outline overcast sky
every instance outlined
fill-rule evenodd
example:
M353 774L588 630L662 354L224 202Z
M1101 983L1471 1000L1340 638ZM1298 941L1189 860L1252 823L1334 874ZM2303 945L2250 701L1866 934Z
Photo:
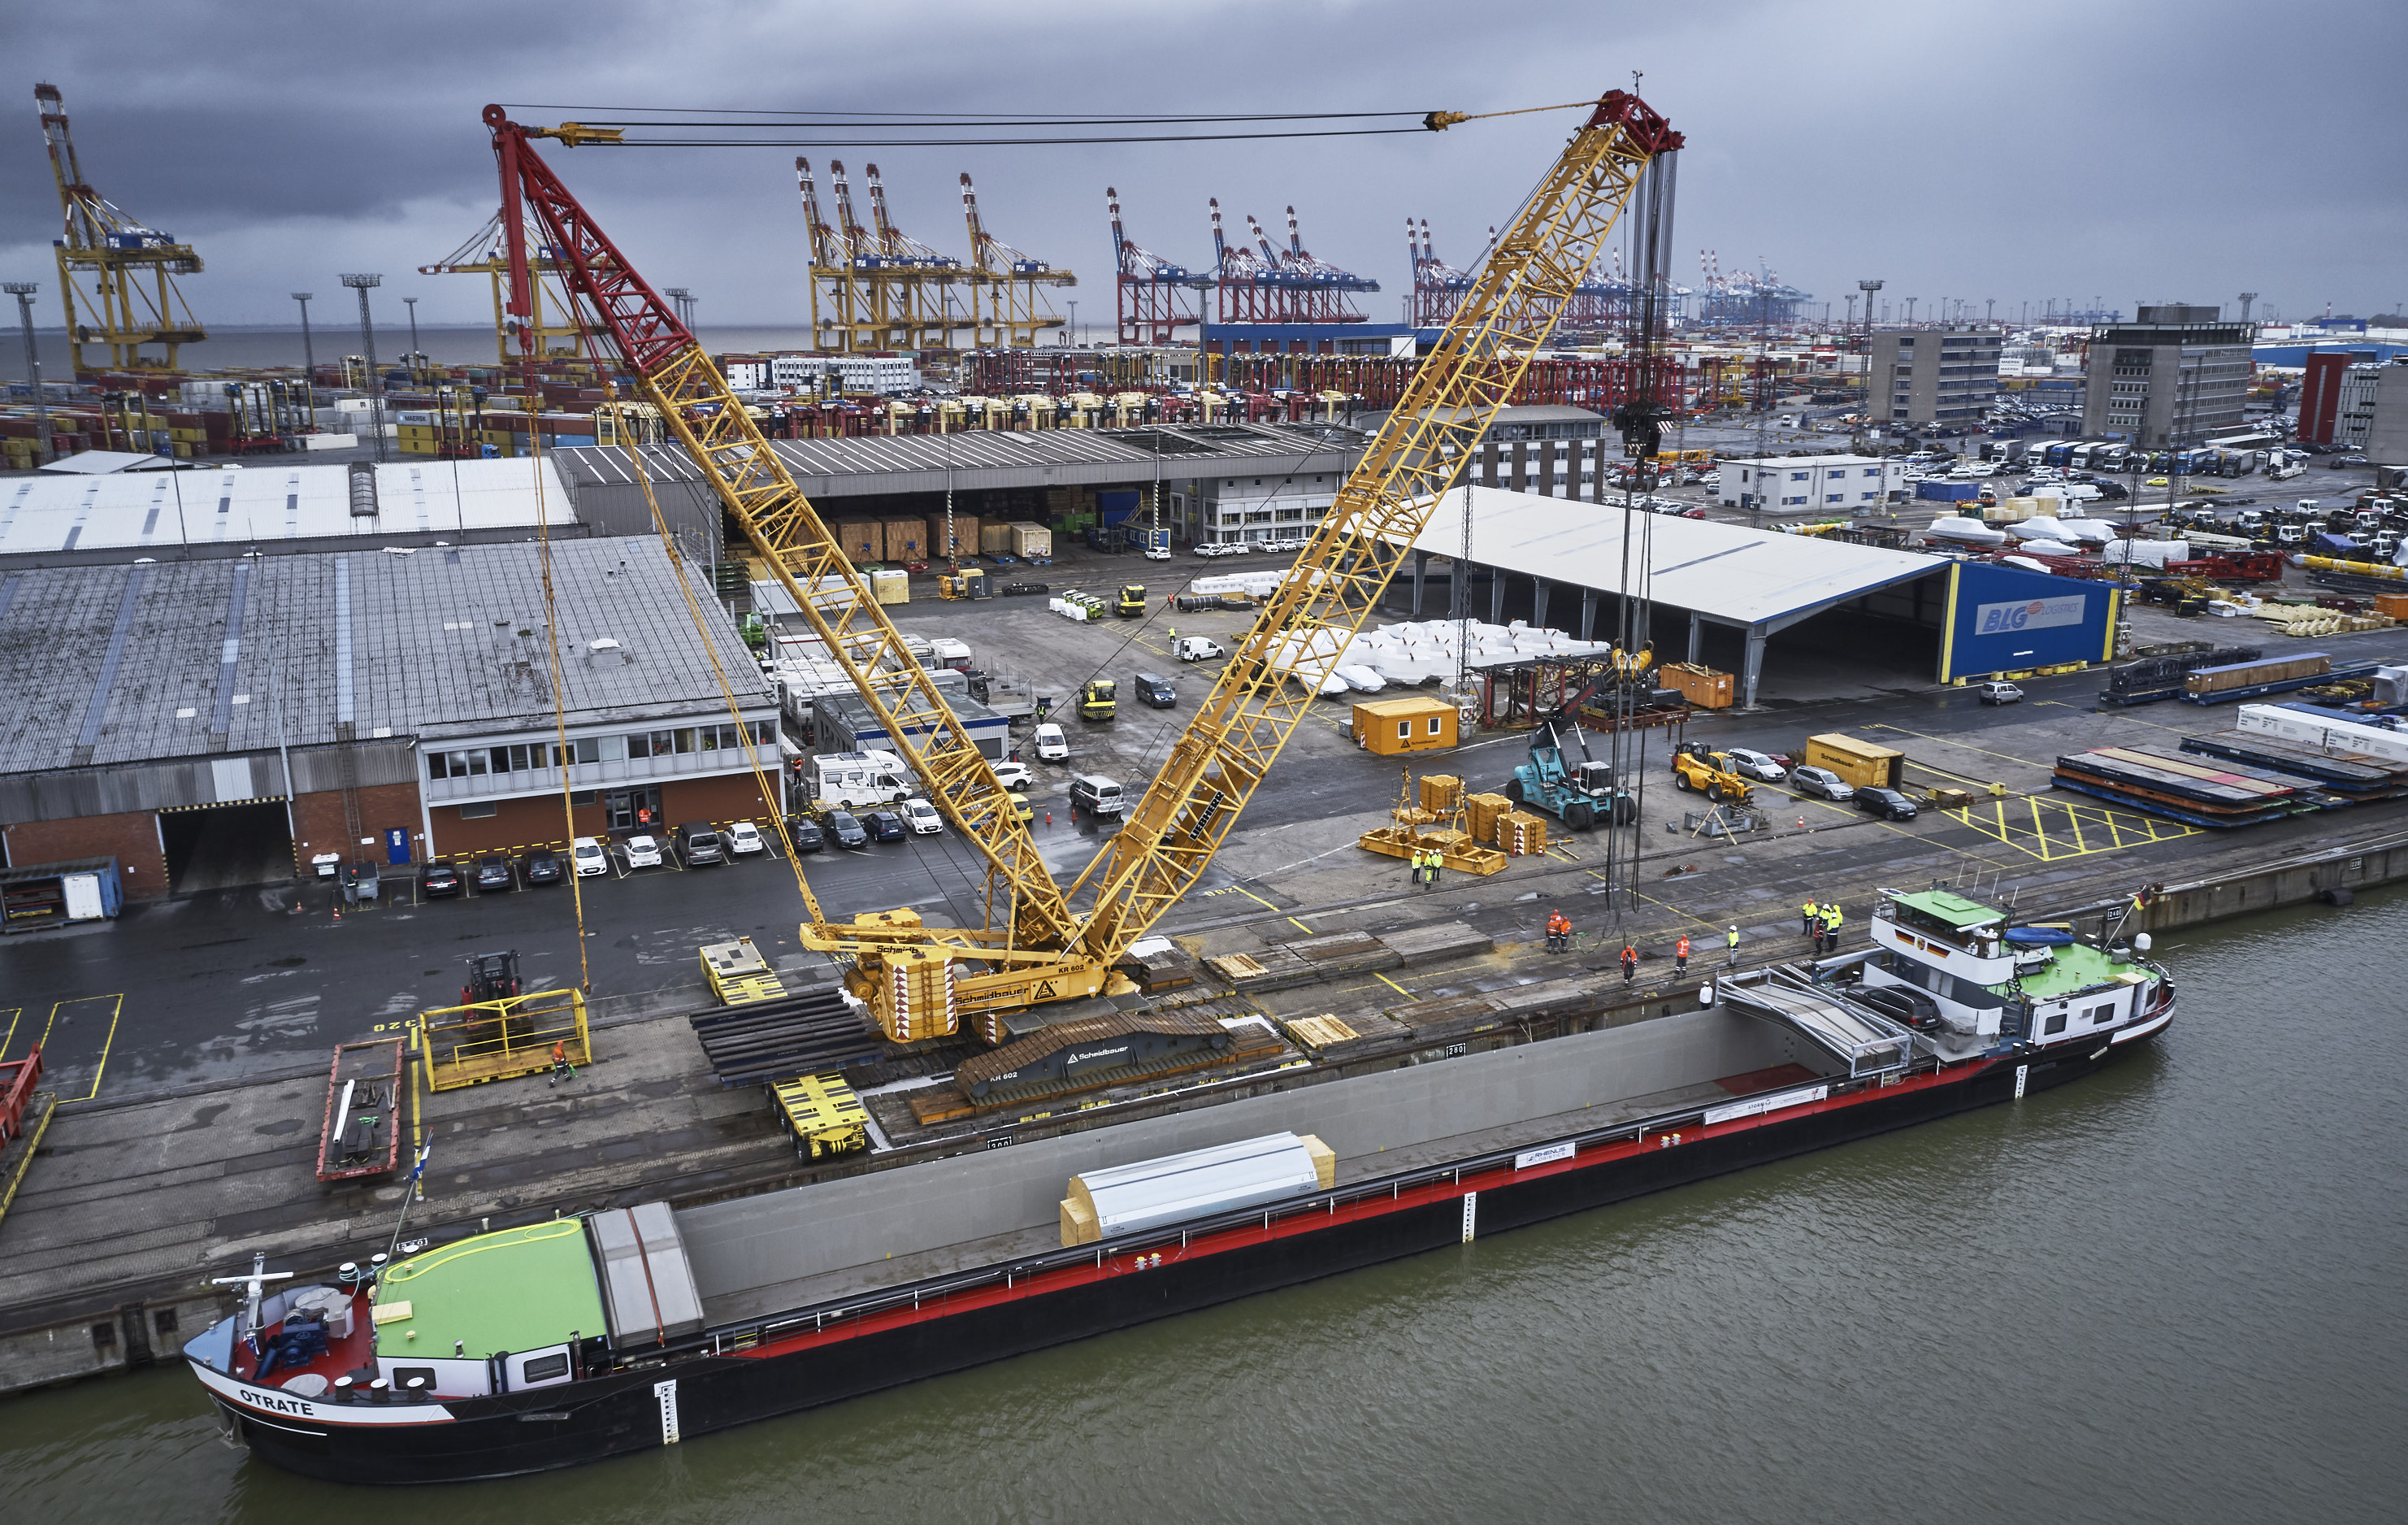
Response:
M1716 249L1726 270L1766 259L1782 278L1840 306L1858 277L1885 278L1888 296L1997 298L2001 317L2047 298L2226 303L2253 289L2286 317L2408 305L2408 94L2401 86L2408 7L2392 0L1839 4L1242 0L808 5L689 0L672 7L590 0L564 8L440 0L376 7L197 0L115 12L106 25L29 4L0 10L1 110L22 112L0 157L0 275L40 281L50 322L57 206L31 96L36 79L63 88L86 174L119 207L196 245L208 266L183 288L205 324L289 323L296 288L339 296L338 271L382 271L385 302L418 294L425 321L484 319L481 281L415 275L473 232L496 204L485 102L538 103L514 114L542 123L622 107L975 111L1489 110L1592 97L1644 70L1643 95L1686 134L1676 221L1677 277L1694 285L1699 249ZM1107 322L1112 296L1104 186L1118 185L1133 237L1173 259L1209 264L1208 195L1276 229L1293 201L1313 252L1383 282L1369 315L1392 322L1410 281L1401 222L1426 216L1441 256L1464 266L1551 161L1575 117L1560 112L1398 137L1276 143L835 151L850 164L877 159L904 231L966 254L955 177L971 172L992 233L1079 273L1082 324ZM800 322L806 249L789 149L681 151L545 148L547 157L654 284L694 288L704 324Z

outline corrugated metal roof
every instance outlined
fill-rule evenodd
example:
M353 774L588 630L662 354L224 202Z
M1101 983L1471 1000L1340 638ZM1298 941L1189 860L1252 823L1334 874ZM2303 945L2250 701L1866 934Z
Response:
M556 526L575 522L574 509L551 455L535 460L402 462L376 467L380 512L372 518L351 515L348 467L297 464L297 458L135 475L52 478L31 476L0 482L0 557L115 549L162 553L181 545L239 547L254 544L398 533L423 535L535 527L539 517Z
M12 574L0 623L0 662L12 676L12 724L0 738L0 773L273 749L280 743L274 698L281 689L284 741L294 748L331 743L348 709L358 738L467 735L546 726L552 714L551 682L537 545L509 544L31 569ZM724 704L707 653L691 622L667 555L656 540L557 540L552 546L566 709L571 726L710 713ZM694 583L729 679L747 706L769 702L756 664L697 572ZM244 583L231 676L224 668L237 577ZM622 648L595 653L589 643L607 636ZM122 640L115 639L121 610L130 609Z
M949 435L771 440L771 448L808 492L822 496L942 490L949 471L956 488L1043 484L1053 472L1054 482L1136 481L1152 476L1158 453L1167 478L1203 475L1217 468L1203 463L1288 461L1288 469L1341 469L1359 453L1367 439L1357 431L1325 424L1164 425L1138 430L965 431ZM552 456L571 488L632 484L636 481L625 449L595 446L563 449ZM698 470L681 447L645 446L646 469L656 483L700 481ZM1316 455L1328 457L1318 468L1307 466Z
M1946 567L1942 558L1668 515L1638 514L1630 522L1646 532L1654 600L1738 626L1774 625ZM1614 592L1623 579L1625 512L1620 507L1473 486L1471 560L1515 573L1543 577L1555 583ZM1464 530L1451 492L1450 505L1413 543L1417 549L1450 557L1460 551ZM1637 584L1641 568L1634 546L1630 576Z

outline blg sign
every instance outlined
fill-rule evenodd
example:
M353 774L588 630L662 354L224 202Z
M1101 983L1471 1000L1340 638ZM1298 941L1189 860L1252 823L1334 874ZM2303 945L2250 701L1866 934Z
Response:
M2077 595L2047 598L1976 605L1974 633L1978 636L2008 635L2034 630L2081 626L2085 616L2086 596Z

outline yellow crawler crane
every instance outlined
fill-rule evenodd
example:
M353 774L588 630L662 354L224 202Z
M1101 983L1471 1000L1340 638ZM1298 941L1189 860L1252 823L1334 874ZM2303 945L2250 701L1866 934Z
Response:
M928 789L929 798L987 860L987 928L934 928L908 910L829 922L806 884L805 946L851 957L848 984L896 1042L940 1036L967 1020L996 1043L1003 1013L1107 990L1118 960L1201 876L1307 708L1523 373L1652 165L1679 149L1682 138L1639 97L1617 90L1602 96L1499 237L1456 312L1251 633L1243 640L1119 833L1067 890L1054 880L986 761L950 721L942 700L816 511L667 304L633 269L533 149L541 137L572 145L614 142L618 134L567 123L548 130L513 123L498 106L485 108L501 169L504 230L522 228L522 201L646 392ZM1434 131L1469 118L1434 112ZM521 237L511 247L514 272L526 259ZM1654 188L1669 194L1670 162Z

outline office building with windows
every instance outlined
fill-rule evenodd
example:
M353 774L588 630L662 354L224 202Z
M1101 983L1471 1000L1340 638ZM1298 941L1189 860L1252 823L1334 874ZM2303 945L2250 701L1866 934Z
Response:
M1803 455L1724 461L1718 468L1717 500L1725 506L1773 513L1842 515L1861 512L1887 501L1904 488L1903 464L1896 460L1855 455Z
M2104 324L2094 331L2088 358L2082 432L2087 436L2114 438L2153 450L2193 444L2243 428L2244 407L2253 374L2252 324L2223 321L2215 307L2170 304L2141 307L2136 323Z
M1999 396L2002 335L2000 329L1970 326L1874 332L1870 353L1868 413L1876 423L1916 427L1969 427L1981 424Z

